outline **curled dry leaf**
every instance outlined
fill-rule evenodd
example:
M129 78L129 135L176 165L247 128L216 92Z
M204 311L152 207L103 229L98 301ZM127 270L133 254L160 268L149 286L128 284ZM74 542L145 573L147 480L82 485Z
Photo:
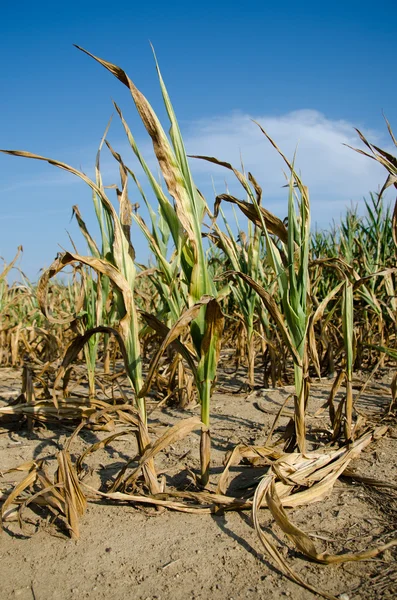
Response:
M120 291L123 297L126 313L120 321L120 326L121 334L124 340L128 339L130 322L130 317L133 311L133 295L127 281L117 268L107 261L97 258L65 252L56 259L48 269L44 272L39 281L37 291L37 297L43 314L52 322L59 323L58 319L54 319L48 311L47 296L48 283L50 279L56 275L68 265L75 263L81 263L90 267L99 273L108 277L116 288ZM60 322L66 323L71 322L76 316L72 316L67 319Z
M297 574L290 567L283 556L279 552L269 536L262 529L259 522L259 509L265 504L270 510L276 522L292 541L298 549L310 559L323 564L331 564L363 560L374 557L397 544L397 540L393 540L387 544L363 552L334 555L318 552L310 538L290 521L284 507L288 506L292 507L319 501L330 493L337 478L347 471L348 464L373 440L387 431L387 427L381 427L373 431L370 431L354 442L343 448L332 452L310 455L296 454L294 459L292 454L281 456L269 469L268 474L264 476L256 490L253 503L252 514L255 527L262 544L284 574L303 587L326 598L335 598L325 591L316 589L309 585ZM280 479L290 484L290 496L282 499L278 489ZM299 492L304 485L307 489ZM294 483L298 491L294 492Z
M37 503L51 506L63 515L71 537L76 540L79 536L79 520L85 511L87 502L80 485L75 468L72 463L68 452L62 449L57 455L58 466L53 483L43 468L43 461L33 461L20 466L17 470L29 471L20 483L16 485L2 506L1 515L4 518L11 504L16 503L22 504L22 509L31 503ZM40 489L29 496L20 495L31 490L35 485ZM22 519L22 510L19 513L20 523Z
M122 488L123 489L133 486L139 475L143 467L160 452L170 445L184 438L194 430L200 429L206 431L207 427L203 424L198 416L196 416L186 419L184 419L166 430L164 434L148 447L139 461L139 464L127 478L123 481L123 476L129 463L123 469L117 478L114 485L112 487L112 491Z

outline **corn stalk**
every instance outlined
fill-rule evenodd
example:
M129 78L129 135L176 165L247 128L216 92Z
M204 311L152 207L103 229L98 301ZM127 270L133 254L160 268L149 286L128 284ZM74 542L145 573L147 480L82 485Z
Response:
M197 304L204 296L216 297L217 293L210 276L202 239L202 224L207 208L206 202L197 189L192 178L180 129L166 88L156 60L157 71L164 103L170 123L170 141L165 133L155 113L147 100L124 71L119 67L95 56L83 49L78 47L108 70L129 89L138 112L145 127L152 140L154 151L169 194L174 199L172 204L159 185L140 152L131 131L126 122L119 107L115 105L132 149L139 161L148 179L159 205L161 216L166 222L172 236L187 289L185 300L186 306L190 308ZM190 332L198 360L198 391L201 404L201 419L208 429L202 431L201 442L201 475L203 486L208 482L210 455L210 435L209 431L211 390L216 376L216 369L220 346L221 330L223 321L220 310L215 309L213 304L201 306L199 313L190 325ZM123 164L120 156L119 163Z

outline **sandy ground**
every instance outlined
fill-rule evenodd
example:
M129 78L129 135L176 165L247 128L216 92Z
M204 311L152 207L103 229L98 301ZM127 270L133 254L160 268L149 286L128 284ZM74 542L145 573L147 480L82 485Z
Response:
M248 513L228 512L222 515L192 515L166 511L161 513L106 501L90 502L81 523L81 538L77 541L71 541L47 522L40 511L25 511L30 521L22 532L17 523L6 523L0 538L0 557L1 563L0 598L25 600L118 599L151 600L208 599L221 600L294 598L301 600L316 597L282 576L264 553ZM288 511L292 520L310 534L320 550L333 552L362 550L397 537L397 497L394 491L376 489L340 479L329 498L313 505ZM213 449L212 480L216 482L226 452L240 441L250 444L264 444L275 414L289 389L260 390L249 396L238 392L239 382L224 374L221 389L214 395L212 409L212 431ZM310 563L294 550L264 509L263 520L292 567L312 585L345 599L397 598L396 547L373 560L330 567ZM48 456L50 461L74 428L57 426L36 429L29 434L24 423L0 423L1 472L36 457ZM397 425L391 421L388 435L371 446L352 465L359 473L397 483ZM173 445L156 460L159 469L165 472L167 484L186 487L191 481L190 471L198 468L199 435L195 433ZM137 449L131 435L115 441L86 460L91 469L86 479L92 486L108 481ZM389 376L385 374L384 385L371 388L358 402L359 410L375 416L390 399L387 388ZM178 419L199 413L198 407L183 411L167 406L152 413L151 425L157 436ZM20 390L20 371L0 369L0 397L4 401L17 397ZM331 384L327 382L313 385L309 413L313 415L326 397ZM261 475L263 471L244 465L234 471L234 484L238 487ZM77 454L105 434L100 432L84 431L72 448L72 453ZM9 473L0 478L0 492L5 495L17 480L16 473ZM309 419L310 430L320 429L327 424L323 417Z

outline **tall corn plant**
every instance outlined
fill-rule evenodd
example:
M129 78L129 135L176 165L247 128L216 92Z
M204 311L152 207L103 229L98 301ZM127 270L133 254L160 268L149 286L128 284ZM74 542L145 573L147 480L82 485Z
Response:
M152 141L155 154L168 191L174 202L170 202L148 167L124 118L120 109L116 107L132 149L141 164L159 204L162 218L166 221L172 236L187 292L185 300L187 306L191 309L205 297L216 297L216 290L210 275L202 239L202 224L207 208L206 202L197 189L192 178L179 126L156 60L157 71L164 103L170 123L169 140L149 102L120 67L101 59L78 47L108 70L129 89L140 117ZM207 484L209 473L210 447L210 435L209 431L211 390L215 379L223 325L223 319L219 305L215 301L203 304L197 314L193 311L194 317L190 325L190 331L194 347L198 358L197 375L198 391L201 403L201 419L207 429L202 431L201 444L201 475L203 484ZM120 156L119 163L123 164Z
M217 197L217 202L226 201L237 205L247 217L261 227L265 236L267 249L267 257L277 281L280 300L280 309L272 296L258 283L244 273L238 272L238 275L252 286L263 300L269 312L279 328L293 359L295 387L295 433L291 446L296 438L301 453L305 451L306 439L305 410L309 394L308 373L308 355L307 334L310 312L308 301L310 295L309 262L310 240L310 210L308 190L295 171L294 167L260 125L261 130L281 156L289 169L288 228L276 217L260 205L262 191L251 174L247 178L229 164L210 157L199 157L232 170L248 195L250 202L243 201L226 194Z
M272 266L277 276L279 286L282 309L294 351L295 407L295 434L300 451L304 453L306 442L306 433L305 412L309 394L308 373L308 355L307 332L311 308L308 302L310 295L309 260L310 242L310 210L308 189L303 185L294 168L279 150L290 170L288 209L288 240L284 248L287 259L287 268L285 268L280 254L276 245L265 229L267 249Z

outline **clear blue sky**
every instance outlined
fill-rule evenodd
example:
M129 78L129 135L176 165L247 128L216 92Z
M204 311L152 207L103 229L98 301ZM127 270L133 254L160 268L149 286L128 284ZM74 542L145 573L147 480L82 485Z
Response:
M190 153L216 154L220 159L233 160L242 152L247 169L251 169L262 185L270 208L284 216L281 164L271 162L268 145L259 136L250 118L258 118L290 155L299 141L300 168L312 191L313 218L323 226L343 212L343 206L359 199L384 181L383 173L373 165L342 147L342 142L356 142L353 125L363 129L378 143L388 144L382 117L382 109L397 131L395 59L397 52L397 2L289 2L229 2L205 0L201 2L28 2L3 2L0 29L1 82L0 107L0 148L27 150L62 160L90 172L100 138L112 111L112 98L120 104L134 133L146 149L147 141L126 88L95 62L72 47L73 42L124 68L162 117L163 113L149 40L153 43ZM20 243L25 250L20 266L34 280L41 266L48 266L61 246L71 248L65 230L70 231L82 254L86 253L85 245L70 217L72 204L78 204L89 225L94 227L90 191L71 176L39 162L0 155L0 254L10 261ZM212 204L210 176L214 176L219 193L226 173L194 166L196 180ZM126 151L126 142L115 118L109 138L116 149ZM115 172L108 157L103 159L107 183L116 183ZM147 253L141 236L133 233L139 256L144 259Z

